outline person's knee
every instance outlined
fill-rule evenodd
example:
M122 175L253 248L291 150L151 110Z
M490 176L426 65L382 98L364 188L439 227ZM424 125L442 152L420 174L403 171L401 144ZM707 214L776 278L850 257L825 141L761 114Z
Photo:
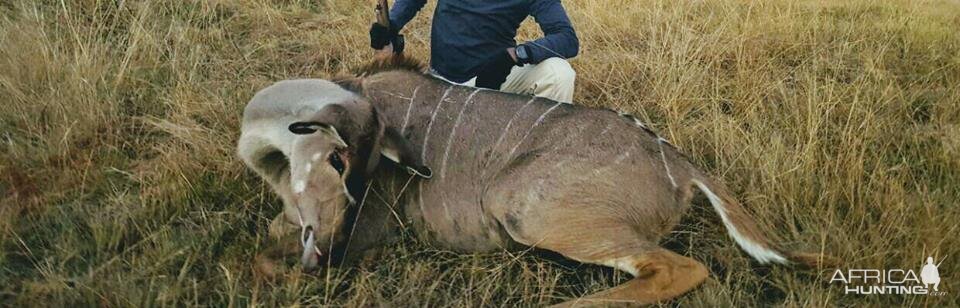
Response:
M543 66L542 69L546 76L545 81L556 86L565 87L573 87L575 82L576 74L569 62L561 58L553 57L545 60L538 64L538 66Z

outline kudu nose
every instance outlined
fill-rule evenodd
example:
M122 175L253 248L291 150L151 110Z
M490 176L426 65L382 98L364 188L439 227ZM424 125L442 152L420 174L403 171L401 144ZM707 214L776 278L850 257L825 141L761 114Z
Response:
M302 231L301 238L301 243L305 248L308 244L308 241L310 236L313 232L313 227L308 225L308 226L304 227Z
M301 240L302 240L303 252L301 258L301 263L304 269L309 270L314 269L318 265L321 253L320 252L316 245L316 238L313 226L307 226L303 228Z

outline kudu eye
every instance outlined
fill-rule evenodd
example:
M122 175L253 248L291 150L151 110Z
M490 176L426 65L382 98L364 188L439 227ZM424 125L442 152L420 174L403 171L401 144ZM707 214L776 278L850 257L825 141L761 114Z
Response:
M333 168L341 175L344 173L345 169L345 165L341 159L339 154L335 151L329 155L328 160L328 161Z

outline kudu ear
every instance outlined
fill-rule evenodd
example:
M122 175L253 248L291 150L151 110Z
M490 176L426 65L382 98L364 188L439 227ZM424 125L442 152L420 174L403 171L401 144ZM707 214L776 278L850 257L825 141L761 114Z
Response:
M361 77L349 75L341 75L343 76L338 76L331 80L333 82L337 84L343 88L349 91L356 93L363 93L363 78Z
M432 177L432 170L424 165L413 151L409 141L394 129L389 127L384 129L384 133L380 141L380 151L381 155L403 167L408 173L419 176L423 178L428 178Z
M319 132L327 135L337 142L342 147L346 147L347 145L334 126L324 123L312 121L307 122L296 122L289 125L288 130L293 133L299 135L304 135L313 134Z

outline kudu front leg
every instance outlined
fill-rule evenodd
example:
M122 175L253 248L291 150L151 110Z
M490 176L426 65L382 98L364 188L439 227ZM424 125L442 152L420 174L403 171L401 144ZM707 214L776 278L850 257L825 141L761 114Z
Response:
M301 248L298 240L299 234L299 226L293 224L286 220L282 211L271 222L268 228L268 235L267 242L264 249L255 256L255 267L256 271L268 277L273 277L280 273L284 268L282 260L287 257L298 254Z

